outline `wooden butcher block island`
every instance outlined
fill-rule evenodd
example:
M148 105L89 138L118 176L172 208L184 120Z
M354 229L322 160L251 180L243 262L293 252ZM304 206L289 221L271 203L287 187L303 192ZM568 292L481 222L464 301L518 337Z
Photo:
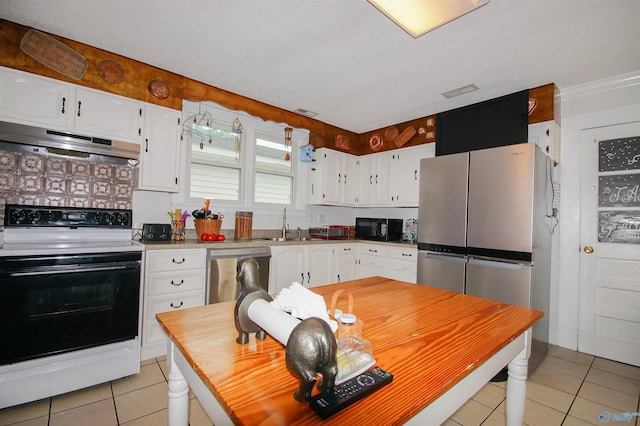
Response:
M393 375L393 382L324 421L307 404L297 402L292 395L299 384L286 367L284 346L269 336L261 342L252 334L248 345L237 344L233 313L235 302L228 302L156 315L169 339L169 425L186 425L188 383L216 425L233 424L255 425L260 424L300 425L324 423L329 424L440 424L509 363L509 376L507 392L507 424L522 424L532 325L543 316L542 312L424 286L375 277L312 288L323 297L329 307L332 294L339 289L350 290L354 299L354 313L365 322L362 337L370 341L377 366Z

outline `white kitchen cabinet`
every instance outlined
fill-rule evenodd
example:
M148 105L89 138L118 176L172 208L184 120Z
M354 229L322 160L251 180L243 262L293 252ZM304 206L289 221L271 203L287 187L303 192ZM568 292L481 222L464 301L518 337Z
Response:
M418 252L417 247L412 246L410 247L388 247L388 253L389 259L387 277L397 280L413 283L417 283L417 260Z
M152 105L144 105L144 124L143 139L141 144L139 189L159 191L177 192L180 160L180 123L181 115L180 111Z
M336 282L342 282L355 279L356 277L357 255L357 244L352 244L345 243L334 245L333 254L333 277Z
M140 143L141 127L142 102L128 98L20 71L0 67L0 117L5 121L31 125L90 136L136 143Z
M280 246L272 246L269 273L269 293L275 295L280 292L283 288L289 287L294 282L298 282L302 283L305 263L305 254L300 245L284 245Z
M435 155L435 144L423 144L416 146L390 151L391 157L389 165L390 175L389 195L391 204L398 207L417 207L419 203L420 165L420 159L432 157Z
M293 245L271 246L271 253L269 284L269 294L276 294L282 289L288 287L294 282L298 282L304 286L310 288L336 282L333 276L333 244L316 244L314 245Z
M72 89L69 84L52 79L3 67L0 70L0 118L5 121L23 124L43 126L61 130L68 129L73 110L72 95Z
M312 163L310 165L307 181L308 203L313 204L336 205L352 205L355 203L356 185L356 156L327 148L320 148L315 150Z
M358 156L356 162L356 206L370 206L374 204L373 177L371 173L371 162L373 161L373 157L369 155Z
M390 195L390 166L391 156L390 152L381 152L383 153L369 154L359 157L358 168L358 175L359 179L357 183L358 201L358 206L387 206L391 204Z
M383 206L391 203L388 198L389 190L389 163L390 155L384 153L370 154L358 157L357 164L358 169L357 174L358 178L357 183L357 206L367 207L372 206Z
M415 283L417 278L417 247L413 246L400 247L388 244L362 243L358 243L358 250L357 270L356 278L363 278L373 276L380 276L397 280Z
M307 180L308 204L315 204L367 207L418 207L420 159L435 156L435 144L423 144L421 145L360 156L355 156L326 148L320 148L315 151L314 160L309 166Z
M100 91L81 87L77 87L74 103L73 129L84 134L136 143L140 143L142 108L142 103L132 99Z
M358 246L358 263L356 269L356 278L364 278L374 276L380 276L387 277L388 249L387 245L364 243L360 243Z
M357 188L357 156L347 154L343 154L343 165L344 175L342 199L342 205L351 206L356 206Z
M142 322L143 326L142 345L142 360L166 354L166 336L154 317L157 313L194 307L204 305L205 300L206 270L206 249L181 249L179 250L147 250L145 255L144 292Z
M333 283L337 282L332 273L333 251L333 245L329 244L305 245L306 259L306 276L303 285L309 288Z
M560 159L560 128L554 120L543 122L528 125L528 142L537 144L545 154L549 156L554 162L559 163Z

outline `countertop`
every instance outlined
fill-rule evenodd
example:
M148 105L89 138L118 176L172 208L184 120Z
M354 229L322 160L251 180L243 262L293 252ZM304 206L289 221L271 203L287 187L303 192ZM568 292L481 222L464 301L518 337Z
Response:
M328 424L371 424L373 418L377 424L403 424L458 383L466 383L471 372L488 364L487 360L509 345L543 316L542 312L470 296L378 277L372 277L338 284L316 287L312 290L321 295L327 304L337 289L350 290L354 298L354 313L365 322L362 337L370 341L377 365L394 376L393 382L324 422ZM285 348L270 336L260 342L251 334L249 344L237 345L233 314L235 302L231 301L196 308L160 313L156 317L171 340L185 357L189 368L195 371L206 387L215 397L228 417L236 424L286 424L315 425L321 420L305 405L292 398L298 383L285 366ZM524 412L524 390L520 400Z
M388 242L382 241L375 241L355 239L337 240L315 239L299 240L293 239L285 241L275 241L270 239L260 238L254 239L246 239L242 240L228 239L222 242L204 242L194 239L188 239L181 241L153 242L144 242L145 250L167 250L205 248L219 249L230 248L257 247L267 247L293 245L341 244L347 244L364 243L380 245L380 244L387 245L394 247L400 247L417 248L417 243L413 243L406 241L392 241Z

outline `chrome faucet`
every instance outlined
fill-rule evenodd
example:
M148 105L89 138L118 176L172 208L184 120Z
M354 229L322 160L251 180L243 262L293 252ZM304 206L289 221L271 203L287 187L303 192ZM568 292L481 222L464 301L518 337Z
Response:
M287 226L286 221L286 207L284 207L283 212L283 216L282 233L281 238L284 239L286 239Z

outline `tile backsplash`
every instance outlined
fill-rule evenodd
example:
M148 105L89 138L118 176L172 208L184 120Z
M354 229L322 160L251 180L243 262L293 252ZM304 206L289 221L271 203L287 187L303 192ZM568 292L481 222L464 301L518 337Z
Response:
M5 204L16 204L73 207L131 209L133 192L137 188L138 166L114 164L62 157L37 155L26 153L0 150L0 229L3 229Z

